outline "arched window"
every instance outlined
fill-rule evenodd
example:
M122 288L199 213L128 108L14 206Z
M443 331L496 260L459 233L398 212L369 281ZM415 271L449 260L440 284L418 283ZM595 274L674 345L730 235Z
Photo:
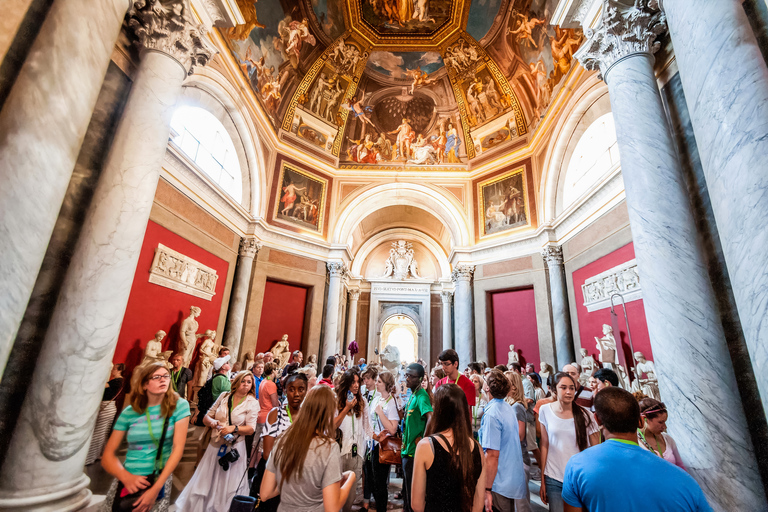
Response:
M596 120L588 127L579 140L573 152L567 168L563 192L563 209L566 209L603 178L607 172L619 163L619 155L612 113L607 113Z
M223 125L217 118L204 109L197 107L182 106L177 108L171 121L172 135L172 142L229 195L239 203L242 203L242 178L240 165L233 142Z

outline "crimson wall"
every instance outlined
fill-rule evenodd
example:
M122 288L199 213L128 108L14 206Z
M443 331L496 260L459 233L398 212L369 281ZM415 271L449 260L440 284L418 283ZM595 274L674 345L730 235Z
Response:
M531 361L538 368L540 357L534 291L533 287L521 289L491 293L495 358L496 364L507 364L508 360L509 345L514 344L522 365Z
M268 351L284 334L288 334L288 339L291 351L302 349L302 344L308 289L304 287L267 280L265 289L255 353Z

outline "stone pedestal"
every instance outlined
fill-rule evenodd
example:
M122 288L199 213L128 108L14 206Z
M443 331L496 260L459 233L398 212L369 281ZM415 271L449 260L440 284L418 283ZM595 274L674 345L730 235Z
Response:
M442 349L444 350L452 348L452 341L451 306L453 293L449 291L441 291L442 307ZM428 363L432 365L432 362Z
M347 271L346 266L341 262L328 262L327 267L329 278L328 295L327 297L321 358L318 362L318 371L322 370L326 358L340 352L340 340L338 339L340 298L341 294L342 280Z
M360 296L360 290L350 290L349 293L348 316L347 329L347 348L351 342L356 340L357 324L358 301ZM362 354L358 354L350 358L352 359L362 357Z
M471 265L458 265L453 271L451 276L455 284L454 304L455 326L455 349L459 356L459 370L462 371L469 363L474 361L474 343L473 312L471 282L475 267Z
M128 299L170 132L170 121L183 81L191 64L206 62L199 38L191 23L189 4L179 0L185 25L179 27L174 12L158 15L146 7L134 13L130 23L144 49L136 76L108 158L99 180L54 311L0 477L0 510L77 510L88 499L87 478L83 473L83 466Z
M669 432L676 440L685 464L701 486L714 510L765 510L766 503L715 299L698 242L695 222L652 68L654 38L664 30L663 14L648 8L648 0L640 0L632 8L617 10L612 2L606 6L601 25L575 55L587 69L600 69L608 85L621 157L623 178L638 267L642 275L645 309L661 391L669 411Z
M238 260L233 282L232 291L223 341L223 345L229 348L234 362L238 359L242 340L243 329L254 260L262 245L255 238L249 237L241 239L239 250Z
M768 412L768 375L762 370L768 367L768 326L764 320L768 314L768 302L764 299L768 284L768 231L765 226L768 215L768 173L765 169L765 160L768 153L768 70L741 2L688 2L684 0L664 0L663 5L667 18L683 89L687 98L691 120L733 292L764 410ZM708 65L702 65L702 58L706 58Z
M555 342L555 364L558 372L564 365L575 361L574 344L571 325L563 257L561 246L547 246L541 253L547 264L548 269L553 326Z
M126 0L55 0L52 5L8 96L0 112L0 164L3 185L0 190L0 288L4 291L0 296L0 376L4 368L26 308L62 204L79 151L110 61L110 57L130 2Z

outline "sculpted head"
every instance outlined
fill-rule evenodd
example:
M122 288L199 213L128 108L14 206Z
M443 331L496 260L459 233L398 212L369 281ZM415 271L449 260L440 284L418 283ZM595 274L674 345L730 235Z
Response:
M196 317L200 316L201 312L201 310L199 307L193 306L191 307L190 308L190 315L194 317Z
M588 353L586 349L582 348L580 349L580 353L582 357L582 358L587 357Z
M638 351L633 354L636 361L641 363L646 361L646 358L642 352Z
M284 334L281 339L283 341L287 341L288 339L288 335L286 334Z
M604 335L613 334L613 330L611 326L607 324L603 324L602 328L603 332Z
M166 332L162 330L160 330L156 332L155 336L155 340L158 341L158 342L163 340L166 335Z

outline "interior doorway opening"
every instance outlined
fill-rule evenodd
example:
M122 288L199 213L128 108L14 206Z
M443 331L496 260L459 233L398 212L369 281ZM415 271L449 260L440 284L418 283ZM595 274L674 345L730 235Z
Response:
M381 351L388 345L396 346L400 353L400 360L409 363L416 361L418 350L418 330L416 324L408 317L404 315L396 315L391 317L383 324L381 337L382 341Z

